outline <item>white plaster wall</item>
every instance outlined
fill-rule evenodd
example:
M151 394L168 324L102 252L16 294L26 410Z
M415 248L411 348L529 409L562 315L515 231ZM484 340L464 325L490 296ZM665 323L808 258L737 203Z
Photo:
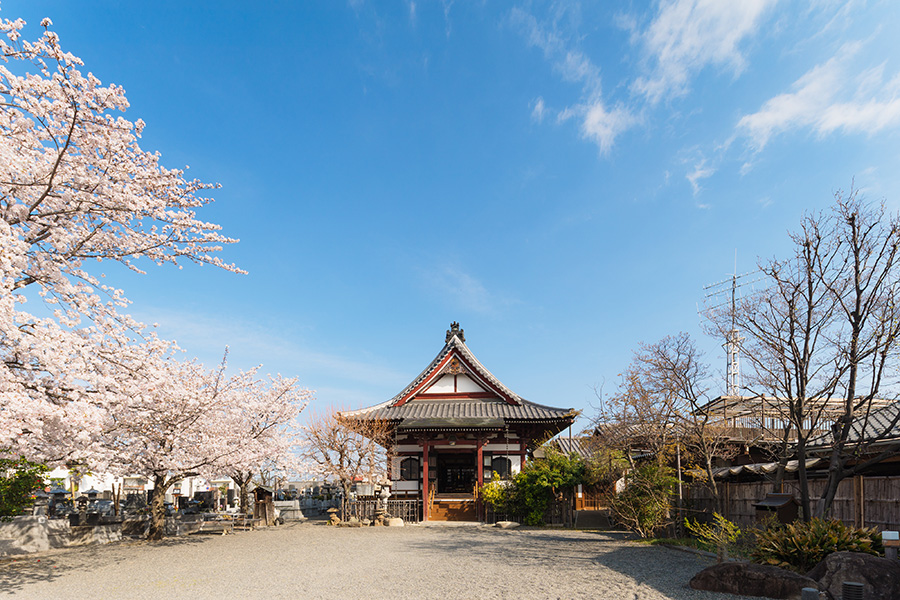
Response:
M419 481L406 481L396 480L392 482L391 489L394 491L417 491L419 488Z
M454 393L454 376L449 374L443 376L423 393Z
M460 375L457 379L457 392L482 392L487 391L466 375Z

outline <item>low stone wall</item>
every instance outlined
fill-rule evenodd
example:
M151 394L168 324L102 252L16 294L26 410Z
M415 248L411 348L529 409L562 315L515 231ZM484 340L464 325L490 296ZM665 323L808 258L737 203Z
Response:
M107 524L95 526L80 526L72 527L66 519L49 519L44 516L21 516L7 522L0 522L0 556L18 555L64 547L97 543L108 543L120 540L122 535L120 524Z

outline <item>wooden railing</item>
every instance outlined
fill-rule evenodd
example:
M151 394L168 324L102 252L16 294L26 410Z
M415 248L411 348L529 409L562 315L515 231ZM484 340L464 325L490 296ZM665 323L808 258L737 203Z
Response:
M421 501L418 499L389 499L387 502L387 515L396 518L401 518L407 523L416 523L421 521ZM380 500L372 499L359 499L350 502L350 515L354 516L360 520L367 519L373 520L376 515L376 511Z

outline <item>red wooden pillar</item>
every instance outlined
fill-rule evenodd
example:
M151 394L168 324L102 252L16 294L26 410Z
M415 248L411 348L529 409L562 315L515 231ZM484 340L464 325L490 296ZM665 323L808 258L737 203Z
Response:
M477 479L478 497L476 501L476 512L478 520L483 520L482 514L483 504L480 494L480 490L484 482L484 471L483 446L485 442L484 438L479 437L477 443L477 450L476 454L477 466Z
M428 521L429 517L429 454L429 442L424 440L423 441L423 517L423 521Z

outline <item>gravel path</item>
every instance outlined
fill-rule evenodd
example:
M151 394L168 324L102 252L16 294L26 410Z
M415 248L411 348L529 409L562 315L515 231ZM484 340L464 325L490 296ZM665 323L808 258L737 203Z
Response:
M155 543L129 542L56 551L0 562L0 597L32 598L187 599L222 598L304 599L308 598L495 599L593 598L598 599L740 599L736 596L693 591L686 584L709 560L686 552L634 543L615 533L536 529L501 530L482 526L410 526L402 528L331 528L318 521L228 535L198 535Z

